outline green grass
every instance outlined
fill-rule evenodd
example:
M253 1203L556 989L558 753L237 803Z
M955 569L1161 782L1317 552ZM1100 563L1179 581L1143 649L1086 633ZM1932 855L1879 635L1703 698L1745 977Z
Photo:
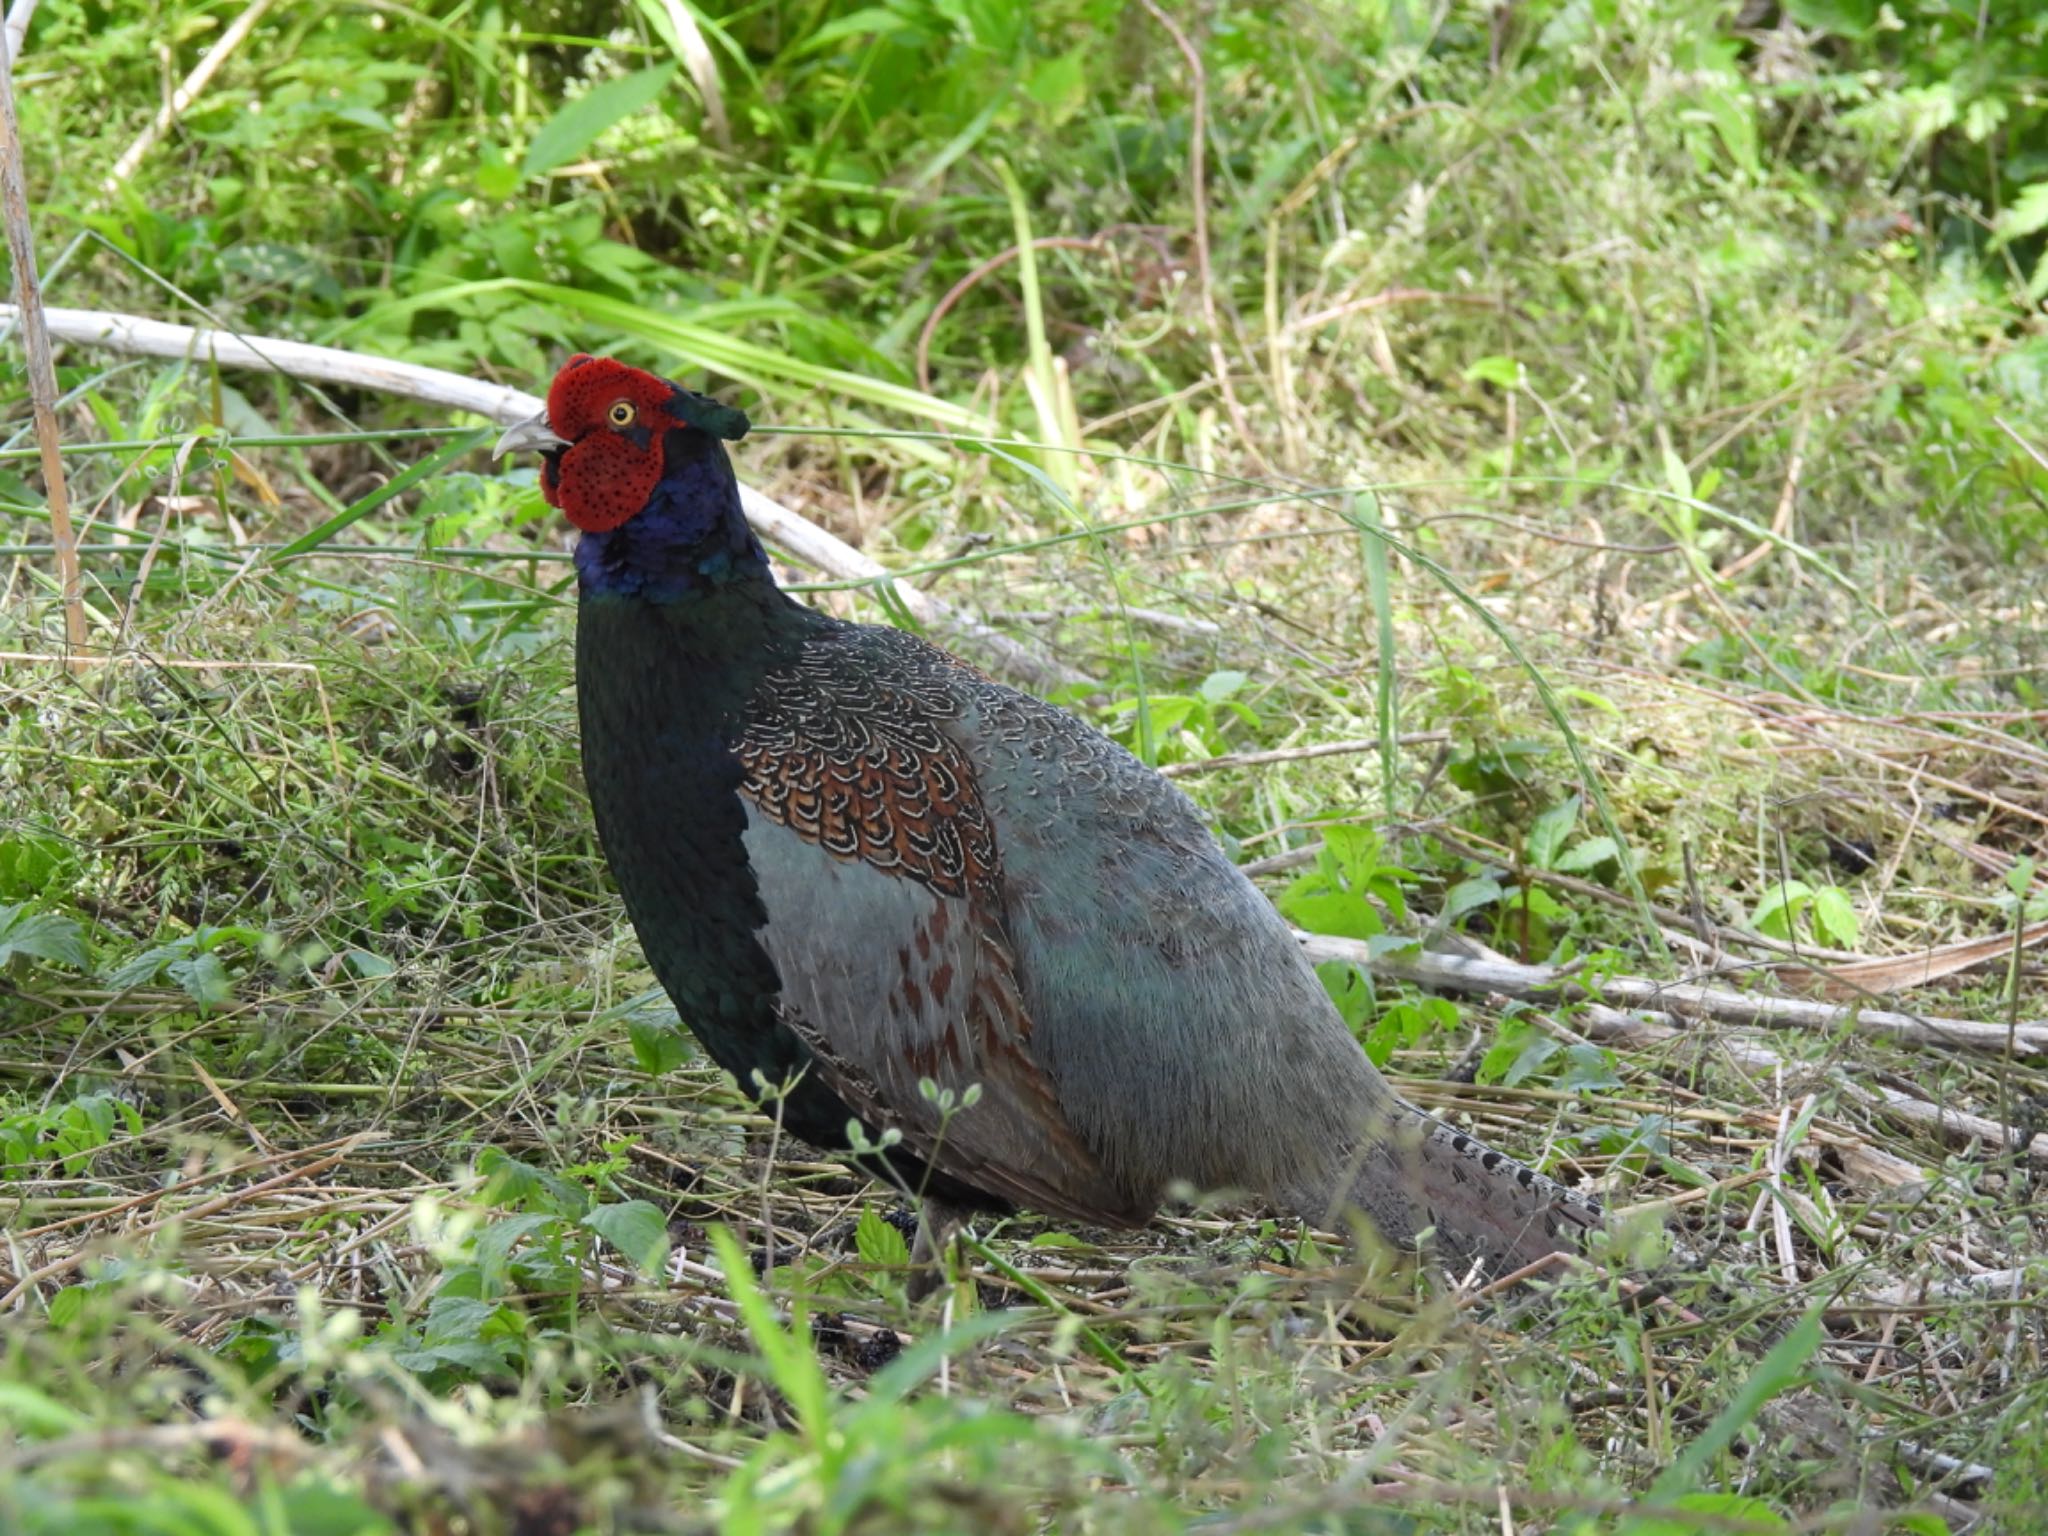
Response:
M1458 931L1517 959L1798 996L1781 962L1986 941L1986 963L1870 1005L1997 1022L2044 1017L2042 967L2012 936L2045 915L2048 355L2039 312L2043 22L1936 5L1791 4L1737 31L1731 5L1629 3L1175 9L1204 60L1206 124L1175 43L1144 10L1094 4L706 7L730 147L720 143L652 5L278 7L117 195L97 188L162 98L161 39L181 75L238 8L166 2L143 15L46 0L18 77L47 298L338 343L536 387L570 349L617 349L750 409L742 473L931 591L1097 681L1064 699L1177 776L1291 917L1352 938ZM889 1198L782 1138L695 1050L649 979L598 857L575 763L564 537L531 484L416 406L72 348L59 357L96 664L0 663L0 1528L145 1536L710 1531L1412 1532L2026 1529L2045 1498L2043 1162L1881 1108L1888 1093L2041 1133L2048 1080L2038 1057L1696 1020L1618 1041L1594 1005L1443 997L1326 966L1359 1037L1417 1100L1626 1207L1652 1205L1592 1266L1508 1298L1460 1299L1229 1200L1192 1203L1140 1235L1065 1230L1029 1216L981 1230L950 1293L910 1308ZM63 634L22 384L9 374L0 491L7 653L51 656ZM1203 130L1211 292L1199 291L1188 148ZM1060 240L969 285L918 341L953 286L1021 239ZM826 581L810 600L885 621L871 595Z

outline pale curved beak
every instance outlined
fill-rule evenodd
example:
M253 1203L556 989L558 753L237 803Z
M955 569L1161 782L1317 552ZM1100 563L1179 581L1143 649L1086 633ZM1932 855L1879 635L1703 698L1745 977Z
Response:
M498 440L493 450L493 459L500 459L511 453L523 451L547 451L568 447L571 443L552 431L544 410L531 418L507 428Z

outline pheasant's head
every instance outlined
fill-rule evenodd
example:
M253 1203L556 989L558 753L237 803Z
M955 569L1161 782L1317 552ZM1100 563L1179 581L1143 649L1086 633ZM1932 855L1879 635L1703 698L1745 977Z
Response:
M710 460L725 463L719 440L737 440L750 426L744 413L610 358L578 354L570 358L551 383L544 412L506 431L496 445L495 456L524 449L543 453L542 489L546 500L585 532L602 533L617 529L653 503L664 481L686 482ZM720 478L730 485L728 469Z

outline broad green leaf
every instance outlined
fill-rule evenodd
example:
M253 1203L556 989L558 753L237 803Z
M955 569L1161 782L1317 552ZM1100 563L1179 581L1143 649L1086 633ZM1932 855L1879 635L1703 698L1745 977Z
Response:
M1620 1088L1624 1084L1616 1071L1612 1053L1595 1044L1584 1042L1567 1046L1565 1050L1565 1065L1558 1077L1557 1086L1567 1091L1606 1091Z
M1580 799L1574 795L1539 815L1530 826L1524 845L1524 855L1527 863L1539 869L1552 869L1565 840L1577 822L1581 807Z
M106 985L118 992L154 981L160 976L167 964L188 954L191 948L190 939L185 939L148 948L122 963L103 977Z
M1997 221L1992 242L1994 248L2039 232L2048 226L2048 179L2027 185L2001 213Z
M485 1299L495 1298L502 1290L509 1271L512 1252L519 1243L557 1225L561 1219L551 1214L530 1212L507 1216L491 1223L475 1239L472 1252L478 1271L479 1285Z
M658 98L674 77L678 66L672 63L646 69L594 87L560 108L536 134L521 166L524 176L532 178L582 156L603 132Z
M1760 174L1756 126L1748 95L1722 88L1711 88L1700 93L1700 99L1721 142L1730 157L1742 171L1753 176Z
M1781 882L1771 888L1759 902L1751 917L1751 925L1763 936L1783 939L1791 938L1791 926L1812 896L1812 888L1802 881L1795 879Z
M669 1248L667 1225L661 1213L652 1203L642 1200L631 1200L614 1204L596 1206L583 1217L581 1225L596 1233L649 1276L662 1275Z
M1446 921L1451 921L1471 911L1498 901L1502 895L1502 888L1497 880L1483 876L1462 880L1447 892L1442 915Z
M0 1379L0 1421L10 1424L19 1434L31 1438L48 1438L77 1431L86 1427L89 1422L82 1413L22 1383Z
M845 39L870 36L886 37L905 32L915 33L916 29L908 16L883 6L859 9L816 28L795 51L798 56L822 51Z
M202 1009L209 1010L228 1001L233 994L233 983L224 965L213 953L201 953L189 959L172 960L166 969L170 975Z
M634 1056L641 1069L652 1076L659 1076L673 1070L690 1056L690 1044L673 1018L659 1015L635 1014L628 1020L628 1036Z
M1282 913L1298 926L1312 933L1365 940L1380 932L1384 926L1377 913L1363 897L1341 892L1294 891L1290 889L1280 897L1278 904Z
M1222 703L1243 688L1249 680L1249 675L1243 671L1219 670L1208 675L1199 689L1199 695L1205 701L1213 705Z
M1802 26L1818 29L1844 38L1860 38L1868 35L1877 22L1879 0L1786 0L1785 13Z
M1582 841L1564 852L1552 867L1559 873L1578 873L1594 869L1619 857L1619 847L1613 838L1604 835Z
M433 1298L421 1326L421 1335L430 1345L483 1339L489 1332L504 1330L499 1323L499 1308L493 1303L474 1298L444 1293Z
M90 966L81 926L76 920L59 914L30 911L26 903L0 906L0 967L20 955L84 970Z
M1561 1042L1539 1030L1524 1019L1510 1018L1503 1022L1497 1040L1484 1054L1475 1075L1478 1082L1485 1084L1499 1084L1520 1082L1542 1066L1561 1046Z
M909 1247L900 1231L871 1206L863 1212L857 1224L855 1239L857 1251L864 1262L874 1266L899 1269L909 1266L910 1260Z
M1816 930L1823 941L1837 948L1854 949L1860 937L1860 926L1852 903L1848 895L1838 887L1830 885L1817 889L1813 895L1813 918Z
M55 837L27 832L0 841L0 898L25 899L47 894L61 873L76 870L76 859L66 844Z

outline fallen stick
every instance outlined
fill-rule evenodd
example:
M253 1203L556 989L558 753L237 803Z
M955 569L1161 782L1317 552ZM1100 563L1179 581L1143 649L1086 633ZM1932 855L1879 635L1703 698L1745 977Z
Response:
M1760 1006L1787 1003L1775 1023L1837 1027L1848 1021L1853 1028L1872 1017L1912 1025L1917 1034L1883 1026L1866 1032L1924 1043L1953 1043L1942 1033L1961 1025L1974 1033L1963 1043L2001 1049L2006 1026L1949 1020L1922 1020L1908 1016L1694 988L1681 989L1639 978L1609 978L1601 984L1602 1002L1587 1001L1587 993L1554 968L1524 965L1498 957L1471 957L1420 951L1375 955L1360 941L1296 932L1309 959L1357 964L1376 975L1446 991L1496 993L1531 1001L1586 1000L1585 1010L1571 1021L1590 1040L1640 1047L1703 1040L1667 1022L1671 1012L1628 1012L1610 1005L1621 993L1633 992L1658 1000L1679 989L1732 1005L1724 1015L1697 1008L1703 1016L1732 1018L1736 1023L1756 1024ZM1887 1087L1867 1088L1836 1072L1829 1077L1843 1097L1872 1111L1930 1130L1952 1142L1982 1142L2003 1150L2023 1150L2032 1163L2048 1167L2048 1132L2025 1139L2018 1129ZM1792 1066L1754 1033L1712 1036L1711 1043L1753 1071ZM2048 1026L2033 1024L2020 1027L2038 1037ZM1997 1040L1978 1037L1988 1030Z
M1525 965L1504 959L1457 956L1411 950L1375 955L1362 941L1297 933L1311 960L1356 963L1375 974L1449 991L1502 994L1531 1001L1591 1001L1745 1025L1823 1029L1840 1028L1915 1044L1951 1046L2002 1052L2010 1039L2013 1050L2028 1055L2048 1053L2048 1020L2014 1024L1929 1017L1888 1010L1755 995L1693 984L1623 976L1602 978L1596 994L1555 967Z
M280 339L251 337L104 311L48 308L44 313L51 338L126 354L207 361L224 368L276 373L297 379L369 389L473 413L505 426L541 411L545 402L522 391L441 370L345 350ZM890 585L914 618L975 643L1004 670L1044 691L1074 683L1092 687L1091 679L928 594L890 577L886 568L801 515L744 484L740 487L744 513L759 535L794 560L839 580ZM0 305L0 325L16 319L14 305Z

